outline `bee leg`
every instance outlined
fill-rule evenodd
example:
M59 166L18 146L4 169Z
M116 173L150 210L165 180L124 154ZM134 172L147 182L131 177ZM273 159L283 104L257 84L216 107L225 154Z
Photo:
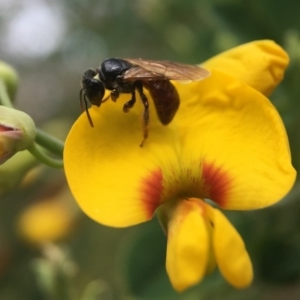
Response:
M119 95L119 91L116 89L114 89L114 91L113 89L110 95L110 96L112 100L112 101L116 102L117 98L118 100Z
M134 105L136 101L135 91L133 91L132 94L132 99L125 103L123 107L123 111L127 113Z
M143 92L143 87L141 83L137 83L136 87L138 91L141 98L142 102L144 106L143 121L143 139L140 145L140 147L143 147L144 143L148 136L149 128L149 105L148 100L144 93Z
M108 96L101 101L101 104L105 102L110 98L111 98L111 94L108 95ZM116 100L115 99L115 101L116 101Z

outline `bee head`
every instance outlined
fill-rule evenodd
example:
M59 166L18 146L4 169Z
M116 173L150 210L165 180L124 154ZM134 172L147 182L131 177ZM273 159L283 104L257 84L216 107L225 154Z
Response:
M101 104L104 96L105 90L103 83L98 79L98 73L93 69L88 69L84 74L82 78L82 88L80 91L80 102L82 110L82 111L85 110L91 126L93 127L93 123L88 110L88 100L92 105L96 105L98 108Z

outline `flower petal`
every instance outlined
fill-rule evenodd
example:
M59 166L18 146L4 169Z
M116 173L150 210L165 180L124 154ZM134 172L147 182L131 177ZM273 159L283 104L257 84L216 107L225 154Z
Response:
M243 81L255 89L268 96L282 79L286 68L289 62L288 56L282 48L274 42L270 40L261 40L248 43L229 50L214 57L205 62L203 66L211 70L217 70L226 73L235 77L238 79Z
M192 83L188 89L179 89L181 98L187 103L178 113L176 121L181 128L181 132L184 139L184 148L181 154L184 160L184 165L194 169L201 168L202 172L203 185L198 187L198 191L194 191L192 197L203 198L209 198L224 208L229 209L251 209L264 207L272 204L283 198L291 188L295 180L296 172L292 166L287 136L281 119L277 112L268 99L252 88L228 75L214 71L210 77L198 83Z
M136 224L151 219L156 208L160 203L162 198L164 173L165 166L170 163L174 165L178 164L176 151L178 140L175 136L179 133L169 128L162 126L153 112L151 116L151 127L149 137L146 141L144 147L139 146L142 140L142 128L140 117L143 108L137 104L128 114L123 113L122 109L124 102L128 101L128 95L122 95L116 103L108 101L99 108L91 107L90 112L95 127L91 128L84 113L73 126L66 141L64 154L65 170L69 185L74 196L85 213L95 220L106 225L120 227Z
M253 279L253 270L250 258L245 248L245 245L242 239L236 230L222 213L218 210L207 205L207 209L209 210L214 226L213 237L212 241L217 263L221 273L226 280L232 285L237 288L243 288L249 286Z
M47 242L54 242L59 241L67 237L73 230L76 224L76 216L67 204L55 199L48 199L37 203L33 203L23 211L19 217L17 225L18 232L23 239L32 244L37 245Z
M168 227L168 236L167 251L166 266L168 275L173 286L177 291L182 291L201 281L206 272L208 263L209 236L206 226L204 204L202 201L195 199L181 200L174 211Z

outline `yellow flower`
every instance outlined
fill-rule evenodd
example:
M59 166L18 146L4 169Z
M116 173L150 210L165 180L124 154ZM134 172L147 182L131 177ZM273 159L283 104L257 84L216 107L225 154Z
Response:
M277 202L287 194L294 183L296 172L292 166L287 136L282 122L274 107L266 97L281 80L288 61L286 53L272 41L257 41L237 47L202 64L212 72L210 77L202 81L189 84L175 84L181 99L181 105L172 123L167 126L161 125L151 104L151 121L149 135L143 148L139 147L142 136L140 117L143 107L136 105L127 115L122 112L123 105L129 98L123 94L117 102L107 101L99 108L91 107L90 112L95 127L91 129L85 113L77 120L67 138L64 155L66 177L72 192L83 211L93 219L108 226L121 227L137 224L151 219L156 212L166 232L168 240L166 266L171 283L176 290L182 291L198 282L217 265L225 279L236 288L246 287L251 283L253 275L251 262L241 237L217 207L224 209L243 210L262 208Z
M74 230L78 217L77 210L71 205L68 202L71 197L69 190L62 189L59 194L46 198L41 201L33 203L24 209L18 217L16 227L18 233L22 239L28 242L29 244L39 246L44 243L61 241L67 237Z

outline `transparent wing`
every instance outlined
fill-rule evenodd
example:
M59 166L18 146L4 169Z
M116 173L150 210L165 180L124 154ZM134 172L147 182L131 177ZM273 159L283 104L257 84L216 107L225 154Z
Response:
M170 61L156 61L152 60L132 59L125 59L128 61L134 65L134 66L125 72L123 76L123 81L146 80L152 80L156 79L165 80L173 80L180 81L184 83L189 83L189 82L202 80L210 75L210 72L204 68L199 66L193 65L184 64Z

